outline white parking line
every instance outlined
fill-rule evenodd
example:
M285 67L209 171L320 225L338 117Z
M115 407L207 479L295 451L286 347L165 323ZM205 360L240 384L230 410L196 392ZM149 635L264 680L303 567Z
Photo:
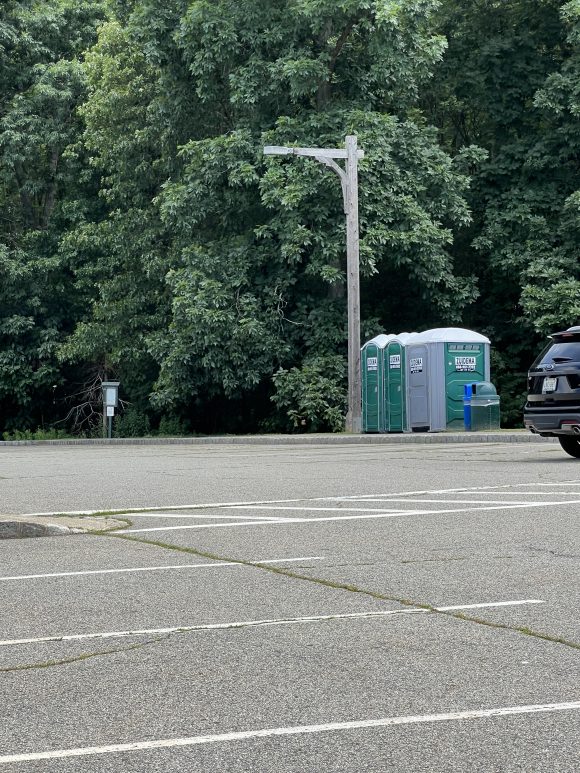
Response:
M244 510L291 511L322 512L356 512L365 513L372 512L371 508L349 507L342 507L330 506L326 507L312 506L262 505L235 505L227 509ZM376 512L387 513L394 513L405 512L398 508L379 508ZM414 500L410 500L411 504Z
M559 703L537 704L459 711L435 714L401 716L375 719L272 728L188 737L164 739L109 745L56 750L45 752L4 755L0 757L0 764L57 759L136 751L194 746L196 745L319 733L358 730L416 724L496 718L508 716L547 713L579 710L580 700Z
M335 502L396 501L407 501L408 498L420 496L435 496L447 494L466 494L474 493L481 495L522 496L580 496L580 491L527 491L524 487L553 487L580 486L580 480L537 482L423 490L358 494L343 496L306 497L288 499L202 503L145 507L125 507L106 513L139 517L178 517L178 511L195 511L216 509L249 508L270 505L279 505L309 502ZM76 515L98 515L102 510L87 510L60 511L21 513L14 514L25 517ZM546 505L559 504L574 504L575 502L545 502ZM183 518L204 516L184 513ZM542 503L531 502L528 506L541 506ZM520 488L520 491L507 491L507 489ZM216 519L228 516L210 516ZM249 515L243 520L250 520Z
M543 600L531 599L438 607L433 609L417 608L387 610L381 611L274 619L255 620L224 623L204 624L153 629L142 629L84 634L60 635L55 636L6 640L0 641L0 646L9 646L30 644L116 638L150 635L234 629L253 627L264 627L349 619L381 618L394 615L413 614L430 614L436 612L456 611L473 609L544 604Z
M530 509L541 507L571 505L580 503L579 499L559 501L537 502L519 504L508 504L463 508L417 510L419 509L393 511L385 510L363 510L364 514L316 517L310 518L287 518L278 520L248 521L154 527L118 530L115 534L128 534L165 531L203 529L212 529L249 526L285 526L295 524L313 524L334 521L361 520L395 518L417 516L459 514L476 513L501 510ZM271 506L263 509L278 510L303 510L314 511L318 508L290 507ZM248 505L232 505L231 509L246 509ZM335 508L340 511L350 511L352 508ZM259 509L256 505L249 509Z
M163 565L147 567L137 567L95 570L74 571L54 573L8 576L0 576L0 581L11 581L78 576L111 574L124 573L198 569L232 567L247 568L247 564L239 562L227 562L209 562L198 564L172 565ZM271 564L325 560L323 556L308 556L306 557L298 557L262 560L251 560L251 563L262 564Z
M511 497L515 496L519 497L526 496L580 496L580 491L523 491L521 490L516 492L506 491L478 491L472 492L478 496L490 496L499 495L502 497ZM385 495L376 499L368 497L356 501L401 501L396 497L400 495ZM462 501L460 500L451 500L437 499L431 500L415 499L413 496L413 501ZM470 492L455 492L457 495L469 493Z
M526 506L530 504L529 501L506 501L503 499L495 500L459 499L391 497L385 497L383 498L370 498L363 500L359 500L368 503L403 503L412 504L423 503L468 505L479 504L483 504L487 505L496 504L514 505L517 504ZM340 507L316 507L296 506L252 505L238 505L231 508L232 509L265 510L305 510L363 512L369 512L370 508ZM389 510L392 512L401 512L400 508ZM388 510L380 508L381 512L390 512ZM571 493L567 496L579 496ZM575 500L580 505L580 498ZM228 516L220 516L224 518Z
M295 503L305 501L304 498L293 498L291 499L284 499L268 500L203 503L196 503L185 505L156 506L148 507L133 507L129 506L107 511L107 515L136 515L139 513L158 513L166 511L175 511L209 509L228 507L236 505L254 505L274 503ZM54 516L97 515L103 512L102 510L95 509L91 510L59 511L24 513L14 513L12 514L31 517ZM328 497L321 497L310 501L323 501L329 499Z
M131 518L151 518L162 519L199 520L203 519L214 520L235 519L246 520L269 521L282 521L286 519L276 516L269 517L267 516L251 516L249 515L239 516L228 514L211 514L205 513L185 514L151 513L130 513ZM247 506L251 508L252 506Z

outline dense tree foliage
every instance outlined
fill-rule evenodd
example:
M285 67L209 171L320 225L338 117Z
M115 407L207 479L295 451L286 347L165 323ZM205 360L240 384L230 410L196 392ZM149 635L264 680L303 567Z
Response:
M0 301L0 430L62 421L102 375L119 377L136 425L185 426L197 431L277 429L339 429L344 411L346 335L344 219L338 178L313 160L263 157L263 144L338 146L353 132L366 154L359 168L363 336L458 323L489 334L495 347L494 378L500 381L507 421L518 423L524 371L543 333L576 322L580 306L580 277L576 255L580 220L578 100L580 5L544 0L275 0L151 0L34 3L11 0L0 11Z
M580 124L573 97L577 89L580 6L577 2L477 0L467 5L446 0L440 12L440 30L449 39L449 48L433 93L425 101L428 117L440 127L443 144L453 154L465 146L476 145L486 150L489 158L472 172L470 201L475 223L458 238L456 247L477 273L481 301L466 313L466 321L489 334L496 348L496 365L508 418L519 422L525 386L523 375L540 341L540 335L576 323L580 315L579 265L578 260Z
M98 2L86 2L80 5L72 0L55 0L41 4L8 0L0 9L0 428L21 427L44 416L54 420L55 392L60 392L67 374L59 365L56 354L59 346L72 331L80 313L78 296L73 287L73 277L60 248L61 239L74 225L76 213L88 191L79 181L80 169L76 159L67 155L67 150L80 136L80 123L75 110L86 96L85 79L80 57L96 39L96 23L103 14Z

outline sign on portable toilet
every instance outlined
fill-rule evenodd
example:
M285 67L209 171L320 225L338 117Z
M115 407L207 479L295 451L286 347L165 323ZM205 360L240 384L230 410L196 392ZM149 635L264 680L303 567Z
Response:
M384 356L385 368L385 381L387 432L402 432L407 429L406 388L406 381L405 366L406 360L405 347L418 334L414 333L402 333L391 338L386 347Z
M408 426L411 431L442 431L448 429L464 430L464 384L473 382L490 380L490 342L488 338L476 332L460 328L437 328L417 334L407 346L407 394Z
M362 392L362 430L366 433L378 433L386 431L385 377L384 352L389 340L394 336L390 334L380 334L365 343L361 350Z

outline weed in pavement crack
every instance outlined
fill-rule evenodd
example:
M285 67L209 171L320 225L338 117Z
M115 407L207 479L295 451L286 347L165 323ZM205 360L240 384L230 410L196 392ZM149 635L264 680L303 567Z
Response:
M304 575L292 570L242 559L223 556L197 549L129 535L109 532L103 535L112 538L143 543L169 550L206 558L217 561L232 563L255 568L275 574L332 588L360 594L379 600L390 601L409 607L426 610L430 612L459 620L497 629L505 630L538 639L560 644L580 651L580 643L571 641L564 638L541 632L525 627L514 626L504 623L489 621L458 611L442 610L427 603L423 603L363 588L350 584Z
M162 641L170 637L167 635L123 647L86 653L82 653L77 656L55 660L51 660L34 663L20 664L14 666L0 667L0 673L8 673L29 670L42 669L85 661L97 657L104 656L133 651Z

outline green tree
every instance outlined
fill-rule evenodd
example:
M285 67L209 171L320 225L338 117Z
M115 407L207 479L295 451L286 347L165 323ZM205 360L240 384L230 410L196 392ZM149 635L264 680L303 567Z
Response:
M460 234L453 248L457 264L465 271L469 265L477 274L481 300L464 314L465 323L489 334L496 351L495 376L503 392L504 421L520 424L525 388L525 372L540 344L541 334L577 322L580 309L578 278L578 114L574 106L578 72L578 2L563 4L558 0L477 0L467 5L456 0L445 0L438 15L440 31L450 44L433 89L421 97L427 115L440 129L443 146L453 155L475 145L487 152L487 160L471 168L472 182L468 198L473 214L473 225Z
M55 412L52 402L63 377L56 355L58 346L73 326L78 310L69 267L59 248L61 236L75 218L75 204L80 192L78 180L80 169L76 159L67 157L66 149L80 135L80 124L75 110L84 97L84 74L78 58L95 37L97 24L102 15L101 3L96 2L76 3L71 0L52 0L41 5L9 0L0 11L0 243L0 425L7 428L30 425Z
M290 372L317 357L345 356L346 329L343 213L338 179L312 161L263 160L263 144L339 145L353 131L367 154L361 168L362 271L369 277L388 276L391 297L372 297L363 313L399 329L400 315L417 326L427 318L455 321L476 293L468 272L457 273L450 251L454 230L470 221L465 199L468 178L443 150L417 107L418 94L443 55L446 40L431 31L435 0L283 0L137 2L119 5L118 20L105 28L87 63L91 94L82 112L87 124L85 142L102 178L101 194L108 210L100 219L87 222L74 237L80 250L90 240L97 252L90 276L98 291L93 308L67 347L67 356L105 356L120 369L136 358L159 370L152 399L160 409L186 409L195 400L244 398L249 412L253 399L264 410L264 387L280 367ZM342 380L341 368L332 370L334 379Z
M177 148L172 140L171 116L164 112L157 69L147 63L144 55L117 21L112 20L101 26L98 44L87 54L84 69L90 97L78 110L86 124L78 152L88 154L90 168L99 180L99 207L88 208L65 237L64 247L74 268L76 290L90 300L73 333L60 348L60 360L79 364L90 371L119 378L134 407L142 410L148 406L148 396L157 373L156 366L148 352L147 336L166 323L168 299L164 279L167 268L166 258L168 241L153 200L168 172Z

